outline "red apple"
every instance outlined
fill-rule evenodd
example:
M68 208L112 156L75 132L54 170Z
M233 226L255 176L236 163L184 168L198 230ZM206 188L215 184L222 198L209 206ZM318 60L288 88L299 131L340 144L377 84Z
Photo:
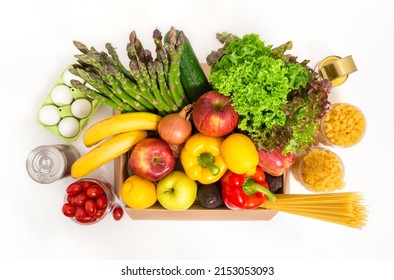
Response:
M208 136L223 136L229 133L235 129L237 125L239 116L232 105L230 98L216 91L209 91L200 96L194 105L192 112L192 116L193 122L199 132Z
M285 171L289 169L296 159L295 155L291 153L283 154L283 149L278 149L274 151L266 151L260 148L259 153L259 162L258 166L266 172L274 176L278 176L282 175Z
M130 155L129 162L130 167L135 174L141 177L151 181L156 181L161 179L168 174L174 169L175 165L175 158L170 147L164 140L157 138L145 138L138 143L133 149Z

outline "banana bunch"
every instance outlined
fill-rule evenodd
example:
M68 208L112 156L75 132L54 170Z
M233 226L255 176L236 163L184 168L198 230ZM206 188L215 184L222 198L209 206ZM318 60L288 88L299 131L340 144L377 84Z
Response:
M161 117L156 114L148 112L130 112L111 116L93 125L87 129L83 137L84 144L88 147L96 146L76 160L71 167L71 176L74 178L80 178L85 176L105 164L130 150L140 141L148 136L148 130L156 130Z

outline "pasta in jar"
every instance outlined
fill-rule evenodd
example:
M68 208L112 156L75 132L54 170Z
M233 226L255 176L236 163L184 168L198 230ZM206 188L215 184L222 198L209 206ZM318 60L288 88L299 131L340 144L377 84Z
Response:
M326 114L322 121L321 130L321 142L330 146L349 147L354 145L358 143L362 138L365 132L366 128L366 123L365 118L361 110L354 106L349 104L342 103L338 103L333 106Z
M326 149L320 148L315 148L305 155L298 164L299 174L298 179L305 187L314 192L331 192L343 189L345 185L344 178L344 167L340 158L334 153Z

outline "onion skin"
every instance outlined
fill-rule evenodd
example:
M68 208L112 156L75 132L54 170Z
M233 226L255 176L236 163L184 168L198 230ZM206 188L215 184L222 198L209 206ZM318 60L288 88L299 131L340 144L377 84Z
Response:
M170 145L180 145L186 142L189 137L191 136L192 132L192 125L189 119L188 112L191 110L192 106L191 104L184 107L180 112L176 113L169 114L161 118L158 124L158 132L161 138L165 141Z
M175 158L179 158L181 153L181 151L184 145L182 144L169 144L171 150Z

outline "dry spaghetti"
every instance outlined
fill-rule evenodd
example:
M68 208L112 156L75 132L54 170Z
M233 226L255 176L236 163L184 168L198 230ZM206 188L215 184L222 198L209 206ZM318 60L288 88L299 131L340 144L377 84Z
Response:
M345 192L341 193L319 194L276 194L277 200L273 202L266 200L265 203L260 207L303 216L329 222L360 229L366 224L367 214L366 208L363 204L363 199L362 195L356 192Z

